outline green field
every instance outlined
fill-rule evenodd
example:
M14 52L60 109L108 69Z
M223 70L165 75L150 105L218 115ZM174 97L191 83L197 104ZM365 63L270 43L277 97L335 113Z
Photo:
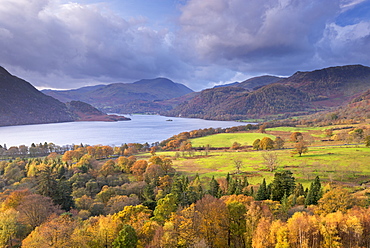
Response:
M329 129L327 126L326 128L320 127L276 127L272 128L267 128L266 131L276 131L293 132L306 132L316 130L322 130Z
M238 142L239 143L243 146L252 145L255 140L257 139L261 139L264 137L268 137L274 140L276 138L274 135L258 133L220 133L222 134L218 134L204 137L191 139L192 145L194 147L199 147L208 145L208 144L212 147L218 148L221 147L231 147L234 142Z
M310 182L318 175L325 181L339 181L347 184L360 186L362 182L370 181L370 168L368 164L370 160L370 148L353 146L323 146L321 147L309 147L308 152L301 157L296 155L292 156L291 149L275 150L278 156L279 164L277 171L286 170L291 170L298 181L308 187ZM262 155L265 151L236 151L227 150L223 151L212 151L206 156L197 151L193 157L187 156L178 158L174 160L174 168L179 172L190 176L198 173L203 178L210 178L214 176L217 178L226 176L229 173L236 173L234 160L241 160L243 165L241 171L248 176L249 182L253 184L259 184L264 177L268 181L272 180L275 172L269 172L264 164L264 160ZM165 152L163 153L158 153L158 155L175 156L175 152Z

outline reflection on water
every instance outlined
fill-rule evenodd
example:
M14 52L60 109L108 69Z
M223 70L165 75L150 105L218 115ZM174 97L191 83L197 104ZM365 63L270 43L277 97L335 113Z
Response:
M0 144L5 144L9 147L15 145L31 145L31 143L39 143L50 142L57 145L76 144L82 143L92 145L100 144L105 145L114 145L118 146L124 143L143 143L148 142L149 144L161 141L181 132L211 127L216 128L220 127L223 128L241 125L237 122L213 121L197 119L183 118L171 118L155 115L132 115L131 121L111 122L76 122L18 126L0 127Z

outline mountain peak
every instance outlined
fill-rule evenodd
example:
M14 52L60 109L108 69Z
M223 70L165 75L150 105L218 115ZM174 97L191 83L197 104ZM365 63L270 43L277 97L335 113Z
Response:
M11 74L4 68L0 66L0 75L4 75L11 76Z

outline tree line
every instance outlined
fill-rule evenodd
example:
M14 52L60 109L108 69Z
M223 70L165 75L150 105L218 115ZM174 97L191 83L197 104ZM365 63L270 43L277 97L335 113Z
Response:
M333 185L323 186L318 176L307 189L297 182L290 171L277 171L269 184L264 178L259 185L251 185L246 174L227 175L223 178L202 178L198 175L191 177L178 174L172 166L172 161L169 157L153 155L145 161L139 157L121 155L115 159L109 157L115 150L107 147L97 146L88 147L76 146L71 152L63 155L52 154L45 158L19 159L0 162L1 193L0 230L0 242L2 247L10 247L20 245L24 247L44 247L46 243L51 247L289 247L369 247L369 200L356 197L347 190Z

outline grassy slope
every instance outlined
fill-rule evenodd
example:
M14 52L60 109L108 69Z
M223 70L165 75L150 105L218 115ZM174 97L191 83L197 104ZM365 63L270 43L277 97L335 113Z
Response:
M294 144L289 139L291 132L297 131L302 132L306 140L310 142L308 152L301 157L291 155L291 149L284 149L275 151L280 161L278 170L291 170L298 181L307 188L317 174L321 179L327 181L339 181L354 186L359 186L363 182L370 181L370 168L367 163L370 159L370 149L363 146L349 145L342 145L338 142L325 142L321 141L324 131L331 127L309 128L300 127L296 128L283 127L279 128L267 129L267 134L253 133L241 133L219 134L192 140L193 147L209 144L213 147L230 147L233 142L236 141L242 144L252 144L256 138L282 136L286 141L285 148L291 148ZM263 162L262 151L245 150L239 151L233 151L226 149L223 151L211 151L207 157L204 153L196 152L194 157L184 157L174 160L174 166L177 171L189 175L195 175L197 172L202 178L221 177L225 177L226 174L235 172L234 160L241 160L243 164L242 171L248 175L250 184L257 184L261 182L263 178L266 178L267 182L271 182L275 172L269 172ZM164 152L157 155L163 155L175 157L175 152Z
M231 147L234 142L238 142L239 143L243 146L252 145L255 140L257 139L261 139L264 137L269 137L274 140L276 138L274 135L257 133L221 133L223 134L218 134L199 138L191 139L192 145L194 147L206 146L208 143L212 147L218 148L219 147Z
M301 157L291 155L291 150L286 149L275 151L280 161L278 171L283 170L291 170L298 181L302 183L307 187L317 174L321 179L329 181L332 180L360 184L360 181L370 180L370 167L367 165L370 157L370 148L351 146L328 146L326 147L310 147L308 152ZM248 175L250 183L255 184L260 183L264 177L268 181L272 180L274 173L267 171L266 167L263 163L262 151L255 151L241 152L227 150L223 151L211 151L209 156L200 156L192 158L187 157L178 159L174 161L174 166L177 171L190 175L194 175L198 172L201 177L224 177L228 172L231 173L235 172L234 160L241 160L243 163L242 171ZM167 155L175 155L172 153L167 153Z

